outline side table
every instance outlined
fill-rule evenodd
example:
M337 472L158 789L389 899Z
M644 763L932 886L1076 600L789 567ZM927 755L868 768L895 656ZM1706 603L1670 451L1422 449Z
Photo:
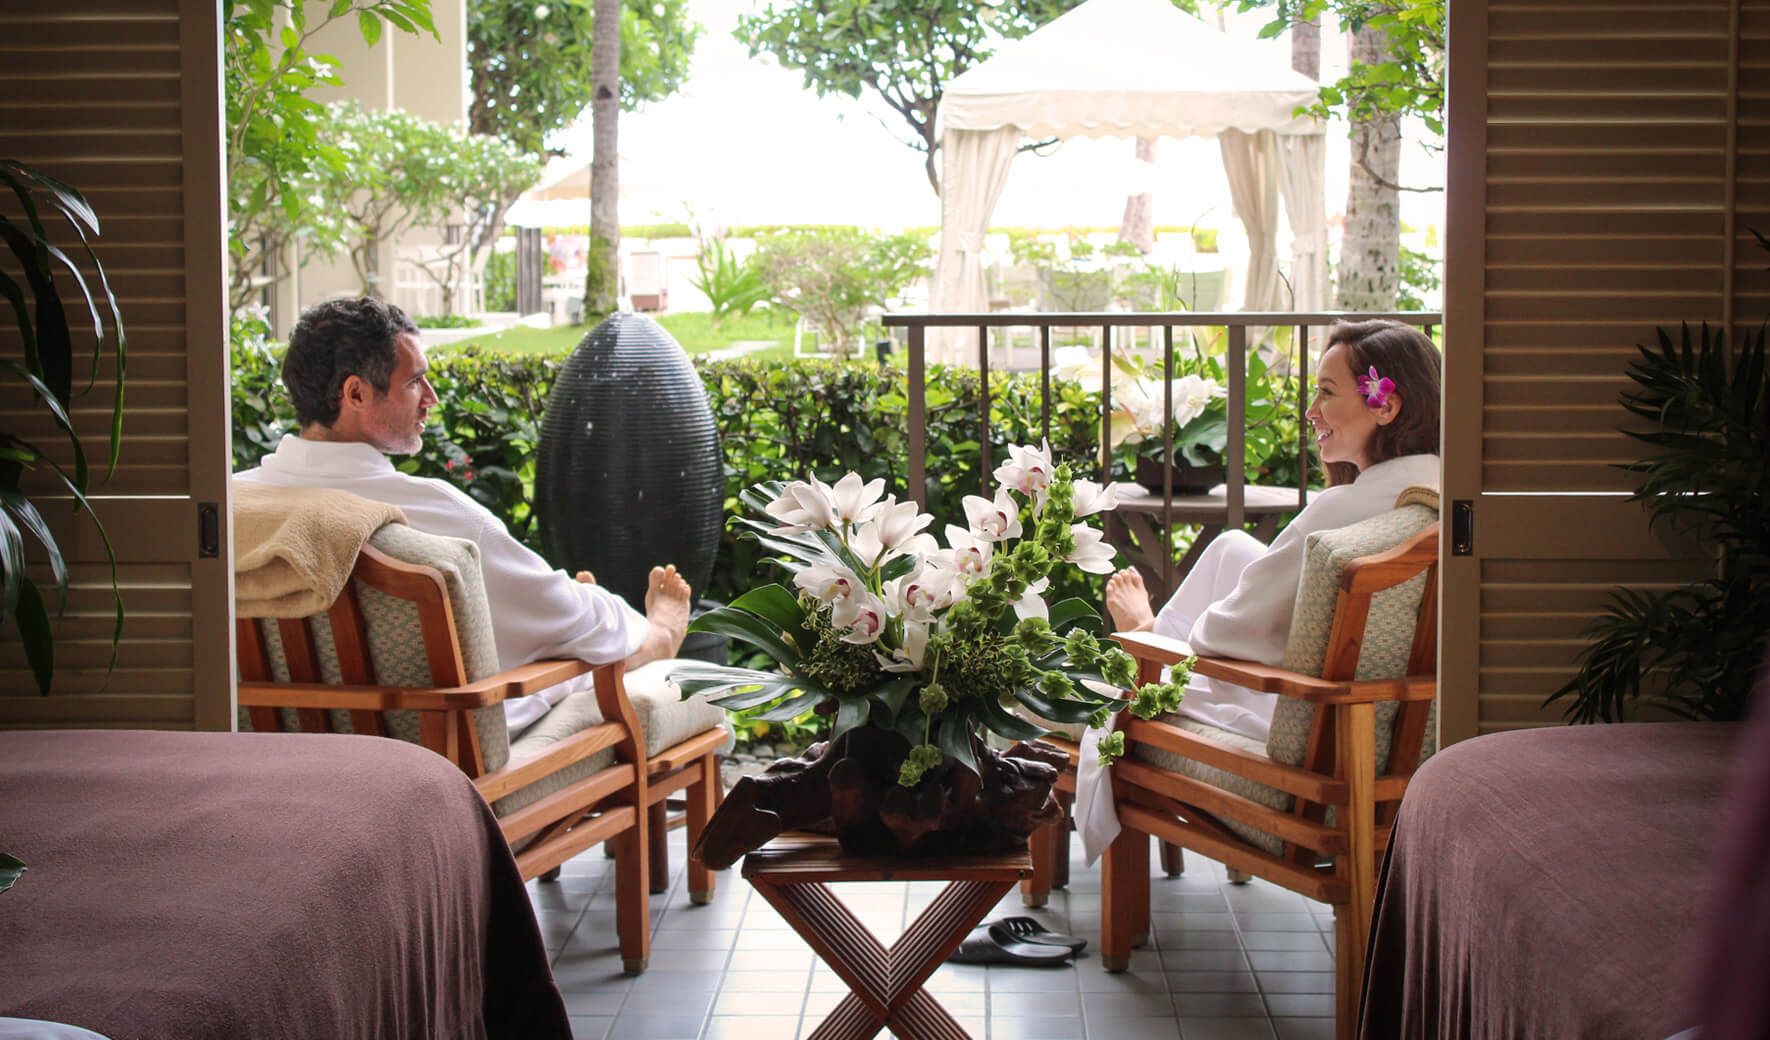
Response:
M1161 493L1121 494L1117 510L1107 515L1107 537L1141 573L1156 610L1168 600L1204 549L1227 525L1228 509L1227 490L1221 487L1205 494L1174 494L1171 510L1166 508ZM1297 489L1248 484L1244 487L1243 518L1255 522L1254 536L1269 544L1275 535L1280 514L1301 511ZM1202 531L1178 564L1164 559L1161 528L1165 515L1172 523L1201 524ZM1310 491L1305 498L1313 499L1318 492Z
M865 1040L886 1027L903 1040L969 1040L968 1035L922 985L990 911L1032 869L1028 852L918 859L849 855L831 836L788 832L744 857L742 874L852 990L810 1035L812 1040ZM887 950L828 887L834 882L947 881L948 885Z

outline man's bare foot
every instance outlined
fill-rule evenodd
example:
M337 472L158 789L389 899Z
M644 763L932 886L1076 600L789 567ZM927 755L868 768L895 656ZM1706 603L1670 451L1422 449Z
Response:
M1133 568L1128 568L1113 575L1106 583L1105 596L1108 611L1113 621L1115 631L1143 631L1152 628L1154 620L1147 589L1140 574Z
M645 600L645 612L652 631L639 650L628 660L628 668L635 668L650 661L674 657L684 640L691 612L691 592L689 584L678 573L674 565L651 568Z

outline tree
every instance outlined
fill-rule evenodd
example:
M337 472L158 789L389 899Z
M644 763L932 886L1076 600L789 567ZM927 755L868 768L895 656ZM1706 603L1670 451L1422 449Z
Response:
M846 357L848 341L870 307L881 306L911 283L928 274L931 251L927 234L910 232L893 235L876 235L853 227L817 226L779 230L761 239L751 264L778 303L816 326L825 345Z
M439 197L451 226L447 241L418 265L440 287L445 317L454 314L457 303L455 289L467 274L481 270L497 237L487 232L494 224L501 225L508 198L534 184L541 172L541 163L501 137L452 131L446 134L446 148L439 157L440 175Z
M473 132L505 137L533 156L563 154L547 145L548 135L577 123L587 106L592 109L594 150L592 176L590 273L586 294L586 314L604 314L614 310L619 240L618 191L615 151L619 113L672 95L685 83L700 26L687 21L686 0L565 0L537 5L529 0L475 0L470 7L468 33L473 97L469 122ZM501 231L503 213L525 185L514 190L483 229L476 249L489 247ZM598 108L597 83L608 85L607 108ZM610 25L619 25L619 32L597 33ZM599 56L609 64L598 73Z
M939 194L934 117L947 82L991 56L995 39L1018 39L1078 4L1079 0L1007 0L998 4L984 0L803 0L740 18L735 35L754 55L769 52L786 67L803 71L805 84L821 97L836 94L857 98L870 89L913 130L909 146L926 154L925 167L930 186ZM1195 0L1176 0L1176 7L1196 11Z
M289 243L299 234L321 253L337 247L344 229L334 214L309 204L319 177L343 169L344 154L318 132L316 121L323 107L306 95L314 87L341 85L337 59L305 49L314 35L336 20L354 17L366 42L374 46L387 25L405 32L436 35L427 0L335 0L326 7L297 0L226 0L224 57L230 233L230 304L235 310L249 303L253 293L288 276ZM311 19L310 10L325 14Z
M468 54L472 94L469 122L472 133L504 137L528 154L540 157L564 154L546 144L549 135L577 123L592 100L591 64L594 16L591 0L565 0L540 5L528 0L473 0L468 10ZM630 112L675 93L686 81L701 26L687 21L686 0L630 0L621 7L620 109Z
M620 239L618 165L618 134L621 46L621 34L612 27L617 21L621 0L594 0L596 22L592 51L592 117L593 155L591 169L591 216L584 312L588 320L614 312L618 295L618 263Z
M1433 134L1443 134L1445 27L1445 0L1241 0L1240 10L1277 6L1277 17L1262 30L1262 37L1317 22L1323 12L1332 12L1351 34L1348 75L1322 87L1319 102L1308 111L1321 118L1339 115L1350 123L1351 153L1345 235L1342 242L1337 295L1337 306L1349 310L1386 310L1396 305L1400 271L1398 191L1442 188L1407 188L1399 183L1400 127L1403 117L1419 117Z
M381 296L383 275L378 266L382 244L400 238L408 229L446 221L445 168L454 139L444 127L399 109L368 109L354 101L339 101L326 106L324 116L316 122L345 160L341 169L327 169L319 176L319 208L343 215L349 229L346 246L363 295Z

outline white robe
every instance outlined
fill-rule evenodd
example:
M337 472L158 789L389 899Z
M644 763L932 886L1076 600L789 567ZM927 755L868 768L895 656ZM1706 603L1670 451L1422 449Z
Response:
M1201 656L1241 659L1273 666L1282 666L1309 533L1345 527L1389 511L1402 491L1412 486L1438 487L1441 476L1437 455L1411 455L1389 460L1362 470L1354 482L1325 489L1266 547L1245 532L1227 531L1210 544L1156 617L1154 632L1186 641ZM1197 675L1189 683L1177 714L1265 743L1278 696ZM1119 830L1109 783L1098 763L1097 743L1105 731L1090 729L1084 732L1077 781L1078 831L1089 863L1102 853Z
M369 444L311 441L288 435L258 468L237 473L234 479L278 486L335 488L401 507L414 530L466 539L478 544L500 670L548 658L576 658L599 664L628 658L641 646L651 631L647 620L620 597L599 586L580 583L513 538L497 516L448 482L400 473L380 451ZM567 695L592 685L593 677L587 674L532 695L505 702L506 718L512 735L531 724Z

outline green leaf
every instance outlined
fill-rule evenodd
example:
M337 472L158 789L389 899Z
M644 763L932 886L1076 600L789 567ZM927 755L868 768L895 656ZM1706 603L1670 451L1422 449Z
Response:
M53 678L55 651L55 640L41 592L31 580L21 575L17 609L14 618L21 644L40 694L46 695L50 692Z
M375 46L384 30L380 19L367 11L359 12L358 18L360 30L365 43L370 47Z
M821 691L806 691L784 701L772 708L750 717L763 721L782 722L797 718L829 698L829 695Z
M0 892L7 890L19 880L23 872L27 869L26 864L7 853L0 852Z
M801 654L782 639L782 628L773 622L744 610L726 606L708 612L693 621L687 630L691 632L709 632L728 636L758 647L783 666L791 667L800 660Z
M728 605L732 608L750 612L770 622L786 633L795 633L804 625L806 614L797 596L779 584L771 584L750 590Z
M1007 739L1021 741L1033 740L1045 735L1050 731L1027 720L1004 708L993 698L981 698L982 720L989 729Z
M53 535L29 497L17 489L0 488L0 505L6 513L11 513L43 546L48 557L58 590L58 616L65 611L69 577L65 562Z
M1088 602L1078 597L1070 597L1051 605L1048 611L1048 622L1053 632L1062 632L1069 626L1077 622L1084 622L1083 627L1092 632L1099 633L1101 626L1099 615Z
M935 728L936 744L942 751L974 774L979 773L972 745L972 732L969 720L957 713L949 713L938 718Z
M836 717L830 737L832 741L851 729L867 721L873 701L865 696L839 698Z

